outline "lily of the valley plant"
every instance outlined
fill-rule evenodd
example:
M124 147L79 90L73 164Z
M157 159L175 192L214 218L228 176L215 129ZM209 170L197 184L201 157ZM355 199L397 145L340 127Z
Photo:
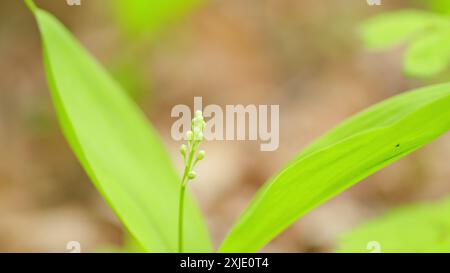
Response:
M32 0L25 0L37 20L42 39L43 57L49 86L62 130L71 147L94 184L110 205L129 232L148 252L211 252L213 248L200 211L186 188L187 182L195 176L193 168L199 159L203 158L203 152L197 152L204 123L199 112L194 119L192 131L188 136L188 145L181 148L185 158L185 168L181 182L158 136L141 111L104 69L83 47L55 17L35 6ZM314 208L380 169L401 158L435 139L450 129L450 83L426 87L404 93L379 103L348 119L316 140L302 151L260 189L219 247L219 252L252 252L260 249L300 217Z

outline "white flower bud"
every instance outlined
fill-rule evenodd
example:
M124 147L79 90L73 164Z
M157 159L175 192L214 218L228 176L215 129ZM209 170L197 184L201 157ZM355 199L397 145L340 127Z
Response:
M197 117L193 119L192 122L192 126L193 128L197 128L201 130L202 130L202 126L203 122L204 122L202 117Z
M202 160L205 156L205 150L200 150L197 155L197 160Z
M195 140L198 141L202 141L204 136L203 137L203 133L202 132L198 132L195 136Z
M186 135L188 141L191 141L193 138L193 132L189 130Z
M188 178L189 179L192 180L190 179L195 179L197 175L195 171L191 171L190 173L189 171Z
M180 147L180 152L183 156L184 157L186 156L187 148L188 147L184 144L183 143Z

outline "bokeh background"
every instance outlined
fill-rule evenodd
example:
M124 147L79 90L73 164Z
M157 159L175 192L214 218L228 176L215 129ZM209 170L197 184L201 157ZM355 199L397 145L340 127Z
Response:
M82 6L68 6L65 0L36 0L37 4L55 14L130 93L156 127L181 173L182 163L178 151L179 143L171 139L170 128L175 120L169 115L173 106L179 104L193 105L193 96L202 96L204 104L280 104L280 148L273 152L260 152L259 142L241 141L214 141L205 143L207 158L198 167L198 178L190 186L204 213L216 247L259 187L303 147L340 121L374 103L408 89L430 84L433 80L408 79L402 73L402 46L383 52L369 52L362 46L357 30L361 21L383 11L407 8L426 9L428 1L384 0L382 6L368 6L365 0L221 0L199 1L184 6L172 16L167 8L160 14L142 14L146 9L127 6L127 0L81 0ZM83 251L122 247L127 236L121 224L89 180L60 132L44 76L39 37L34 19L21 0L0 1L0 252L66 252L66 242L80 241ZM262 250L274 252L312 252L333 251L339 235L365 221L400 205L443 198L450 194L450 135L446 134L433 143L375 174L306 215Z

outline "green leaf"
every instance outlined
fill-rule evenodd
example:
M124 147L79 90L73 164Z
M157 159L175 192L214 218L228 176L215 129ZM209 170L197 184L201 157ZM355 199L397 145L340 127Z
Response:
M442 18L432 13L414 10L402 10L404 11L387 12L373 17L365 21L361 26L362 38L367 48L374 49L381 49L393 46L416 36L428 28L437 24L441 24Z
M177 207L179 188L179 180L168 156L155 132L149 125L144 115L119 86L52 15L35 7L31 0L26 0L37 20L42 37L45 66L49 85L57 112L64 134L81 163L95 185L108 202L134 238L149 251L162 252L171 252L177 250ZM204 223L194 202L190 197L186 199L185 241L186 251L205 252L212 250Z
M220 249L223 252L248 252L257 251L301 216L364 178L435 139L450 129L450 83L418 89L395 97L380 103L351 118L320 138L311 145L267 183L257 194L224 241Z
M405 56L404 67L406 75L418 77L428 77L436 75L446 70L450 62L450 24L449 27L439 30L431 32L419 38L411 44L407 51Z
M152 34L167 25L181 18L204 2L204 0L125 0L114 0L113 3L114 12L120 23L129 33L135 35L148 34Z
M418 204L396 209L377 219L368 222L341 236L339 246L337 252L369 252L368 247L368 242L376 242L380 247L380 252L450 252L450 199L436 203L426 204Z

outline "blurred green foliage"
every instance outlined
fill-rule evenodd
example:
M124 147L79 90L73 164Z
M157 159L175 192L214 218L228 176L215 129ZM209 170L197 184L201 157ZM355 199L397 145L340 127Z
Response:
M196 7L197 7L205 1L203 0L122 0L114 0L112 4L114 12L116 15L118 20L127 32L133 36L152 35L154 34L162 28L173 22L182 18Z
M450 28L443 28L426 34L425 34L412 43L406 52L405 56L404 65L405 72L407 75L429 77L440 73L446 70L450 61Z
M151 49L151 45L156 35L167 30L172 23L178 23L195 9L201 6L207 0L113 0L110 6L114 17L125 34L129 48L122 53L116 56L116 60L110 65L110 71L114 78L120 83L133 99L139 101L149 94L147 91L151 75L145 75L142 70L145 61L145 57Z
M381 248L381 252L450 252L450 199L436 203L428 204L416 204L396 209L377 219L368 222L345 234L341 237L339 246L337 252L369 252L368 246L369 242L377 242Z
M412 39L418 35L424 32L429 28L434 26L440 23L440 17L428 12L413 10L404 10L400 11L382 13L371 18L364 22L361 26L362 37L366 47L370 49L384 49L391 46L396 45L403 41Z
M425 5L431 10L440 13L450 15L450 1L448 0L420 0L425 3Z
M447 70L450 59L450 16L440 14L426 11L412 10L401 10L403 11L387 12L370 18L361 25L362 38L367 48L377 50L383 49L397 45L403 42L409 43L404 58L404 71L407 76L423 78L428 78L438 75Z

